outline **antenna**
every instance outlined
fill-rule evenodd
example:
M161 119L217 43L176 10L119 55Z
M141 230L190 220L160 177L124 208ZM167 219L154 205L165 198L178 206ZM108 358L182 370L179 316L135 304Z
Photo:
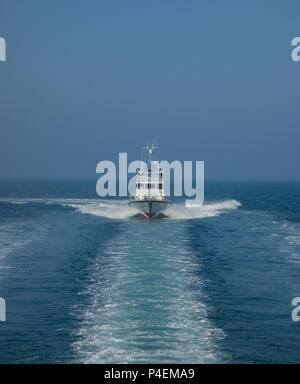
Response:
M152 154L154 150L159 148L157 140L153 140L151 147L148 142L148 140L147 140L145 148L144 146L143 148L147 150L148 154L147 164L148 163L151 167L152 155Z

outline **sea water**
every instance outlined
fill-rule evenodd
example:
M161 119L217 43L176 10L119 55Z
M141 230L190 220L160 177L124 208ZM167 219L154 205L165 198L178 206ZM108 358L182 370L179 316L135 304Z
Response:
M291 300L300 294L300 183L232 182L206 182L205 203L202 207L177 199L163 218L151 220L135 217L136 211L128 207L126 200L96 198L94 181L22 181L2 180L0 184L0 297L6 301L6 322L0 322L0 363L210 363L299 363L300 323L293 322Z

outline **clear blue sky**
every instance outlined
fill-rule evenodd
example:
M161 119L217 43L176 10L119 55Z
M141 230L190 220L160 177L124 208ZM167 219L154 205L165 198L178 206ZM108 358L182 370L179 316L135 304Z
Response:
M206 160L206 178L215 179L300 179L299 165L300 161L300 64L291 60L291 39L300 35L300 0L201 0L136 0L77 1L59 0L0 0L0 35L7 40L7 62L0 64L0 177L87 178L94 177L97 162L101 160L114 160L118 152L128 152L131 160L139 158L141 147L147 138L158 138L161 147L159 157L168 160Z

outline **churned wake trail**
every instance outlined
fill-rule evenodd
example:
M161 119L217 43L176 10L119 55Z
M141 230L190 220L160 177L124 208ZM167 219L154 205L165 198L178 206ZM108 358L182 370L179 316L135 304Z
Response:
M77 361L87 363L211 363L222 361L225 357L224 352L219 347L219 343L226 335L209 320L204 289L206 281L201 275L201 262L186 244L189 240L187 224L183 222L159 221L153 225L152 221L132 222L123 223L122 231L110 238L98 252L89 270L89 283L81 294L86 298L90 298L83 309L75 312L81 322L81 326L77 333L78 340L73 346L77 354Z
M207 282L202 271L201 261L189 245L191 241L186 220L198 218L212 217L237 209L241 204L235 199L201 206L175 204L166 212L167 220L147 221L124 220L116 235L112 233L110 239L98 250L95 259L88 272L89 282L82 294L84 298L89 298L79 310L73 309L81 324L77 334L78 341L73 344L77 357L76 361L88 363L213 363L225 361L227 357L220 347L220 342L226 335L223 331L214 325L209 318L205 288ZM81 213L103 217L123 220L138 213L127 205L127 201L102 200L98 202L71 203L67 204Z

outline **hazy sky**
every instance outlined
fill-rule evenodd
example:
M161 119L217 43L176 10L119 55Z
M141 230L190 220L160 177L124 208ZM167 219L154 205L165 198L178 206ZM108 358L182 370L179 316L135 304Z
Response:
M146 140L155 137L160 143L159 159L205 160L206 178L218 179L300 179L300 62L296 63L291 60L291 39L300 35L300 0L195 0L151 0L105 0L48 0L0 0L0 36L7 40L7 62L0 62L0 177L84 177L89 178L95 176L96 163L102 160L114 160L120 151L128 152L131 160L140 158L140 148Z

